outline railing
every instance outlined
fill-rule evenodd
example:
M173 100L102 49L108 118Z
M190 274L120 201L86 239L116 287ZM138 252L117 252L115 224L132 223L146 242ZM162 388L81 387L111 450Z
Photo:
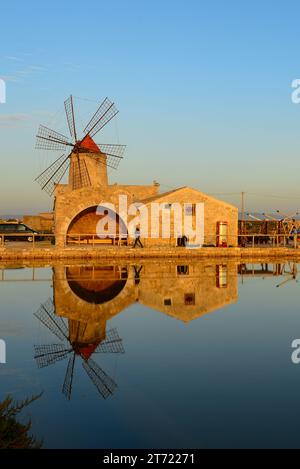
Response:
M274 247L272 248L279 247L288 247L297 248L300 241L300 238L298 238L298 235L272 234L239 234L238 237L238 242L239 246L245 248L250 247L254 248L255 247Z
M108 244L108 239L99 238L96 233L90 234L73 234L66 234L65 244L85 244L95 246L95 244L99 245L100 244ZM124 235L120 236L110 235L110 241L109 243L115 246L128 245L128 237Z
M204 242L202 247L214 247L225 248L230 247L255 248L270 247L274 248L279 247L297 248L300 244L300 238L296 235L274 234L240 234L236 236L227 236L223 241L221 245L218 241L218 237L215 235L205 235ZM8 233L6 234L0 234L0 247L9 246L12 241L26 241L34 250L36 246L41 247L51 245L55 245L56 241L56 237L54 234L44 233L33 234L29 233L25 234L21 233L15 234ZM96 234L69 234L64 237L64 245L84 245L93 247L108 244L108 240L99 238ZM166 239L161 243L157 238L154 243L149 243L141 237L142 243L147 246L154 245L159 245L169 247L178 247L178 239L173 237ZM135 240L122 235L120 236L111 237L109 244L115 246L132 245ZM201 246L187 240L186 248Z
M31 244L31 245L34 250L36 243L45 244L45 241L47 241L51 244L55 244L55 236L54 234L44 233L37 233L39 234L31 233L9 233L5 234L0 234L0 247L4 247L6 243L6 242L17 241L26 241Z

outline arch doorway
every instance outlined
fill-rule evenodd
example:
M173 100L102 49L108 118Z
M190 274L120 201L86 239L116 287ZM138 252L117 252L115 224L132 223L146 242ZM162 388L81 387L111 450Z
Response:
M97 304L102 304L112 300L122 291L126 284L128 276L128 272L126 266L73 266L66 268L66 277L71 290L80 298L86 302Z
M127 228L124 222L118 214L109 209L104 206L103 207L93 206L82 211L74 217L69 226L67 233L67 244L104 244L127 245ZM99 230L99 223L105 216L105 224L103 224L104 231ZM110 233L108 227L113 226L113 228ZM101 213L99 210L100 207Z

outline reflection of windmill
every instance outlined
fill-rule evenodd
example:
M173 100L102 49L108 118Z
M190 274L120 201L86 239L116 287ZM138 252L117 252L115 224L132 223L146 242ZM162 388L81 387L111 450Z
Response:
M66 323L62 317L56 316L53 303L50 298L44 305L43 303L35 315L40 321L44 325L61 341L61 343L38 345L34 345L35 353L35 358L39 368L45 367L70 356L66 372L62 391L69 401L71 396L75 362L76 357L81 357L83 367L102 397L106 398L113 394L117 385L99 366L90 356L94 353L124 353L122 341L116 329L112 329L107 332L104 340L98 340L94 343L89 344L80 342L80 337L84 332L84 328L88 326L78 321L73 321L72 340L70 337ZM74 336L74 322L77 328Z
M73 100L72 94L64 103L68 125L71 137L71 141L65 136L40 124L37 136L36 149L60 151L66 152L57 159L44 171L36 178L42 189L46 191L49 195L53 194L55 187L62 179L69 167L69 182L73 189L76 189L87 186L92 186L95 182L95 175L99 169L99 165L105 168L106 175L106 165L116 170L125 149L125 145L105 144L95 144L93 138L118 112L114 104L107 97L101 104L84 129L82 138L78 139L76 127Z

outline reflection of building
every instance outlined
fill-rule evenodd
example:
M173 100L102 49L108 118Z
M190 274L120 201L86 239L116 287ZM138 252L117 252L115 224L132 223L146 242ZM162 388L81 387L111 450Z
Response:
M238 295L237 286L236 264L186 264L182 263L178 264L170 264L166 263L161 265L157 264L145 265L138 291L138 298L139 302L154 309L183 321L187 322L205 314L230 304L236 300Z
M73 321L87 323L84 340L100 341L105 335L105 326L107 321L130 305L137 302L178 319L186 322L235 302L238 296L237 285L237 268L235 263L219 264L192 263L188 264L180 263L169 263L161 264L148 262L142 265L118 266L74 266L68 267L58 266L54 268L54 295L56 314L68 318L71 330Z

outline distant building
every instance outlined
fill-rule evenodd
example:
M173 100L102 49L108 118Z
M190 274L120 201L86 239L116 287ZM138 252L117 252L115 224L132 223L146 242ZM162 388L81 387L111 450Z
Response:
M42 212L37 215L25 215L23 216L23 220L24 224L37 231L48 232L52 233L53 232L54 224L54 215L51 211L51 213L46 212Z

